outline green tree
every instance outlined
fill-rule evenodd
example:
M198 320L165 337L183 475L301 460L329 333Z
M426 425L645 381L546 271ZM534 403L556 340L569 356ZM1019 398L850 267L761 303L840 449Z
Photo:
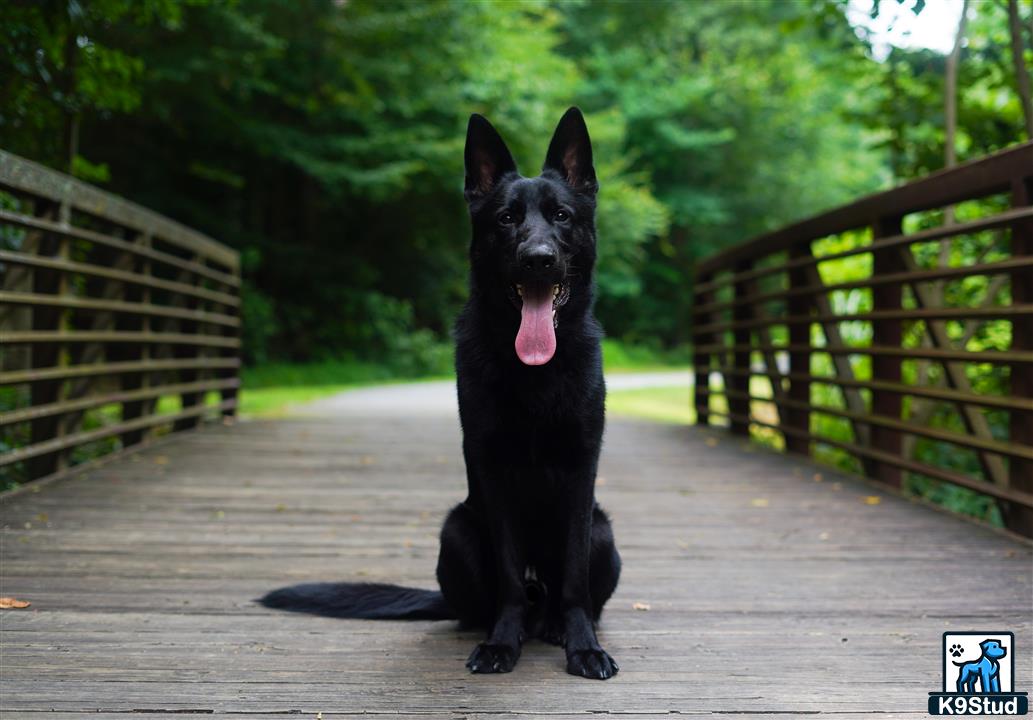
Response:
M107 179L105 167L91 165L78 155L80 122L83 117L130 112L141 105L138 85L143 67L142 58L97 40L107 28L120 23L137 29L160 23L174 28L180 17L180 5L174 0L43 0L34 2L4 2L0 8L0 123L6 141L48 164L91 179Z
M308 360L349 355L421 368L438 364L452 318L464 297L468 226L461 197L463 136L469 112L484 112L502 130L525 174L536 174L555 121L568 105L586 110L600 176L599 314L610 334L645 343L676 345L685 340L691 319L689 280L695 260L720 248L889 183L940 167L943 155L943 57L930 52L894 50L887 62L876 62L845 16L846 0L759 1L714 3L528 0L523 2L268 0L211 3L206 0L0 0L0 146L63 169L74 156L73 171L236 246L245 258L246 352L249 360ZM1022 129L1005 0L976 4L959 67L958 149L961 160L1014 143Z
M853 116L860 102L862 47L854 38L842 14L833 9L816 21L808 5L782 2L687 3L666 0L647 3L558 4L566 14L564 52L577 59L585 77L583 93L588 107L618 107L628 126L622 156L630 158L629 169L651 179L654 193L670 214L671 230L651 237L635 274L637 284L603 293L603 314L617 320L608 326L620 334L661 338L670 343L684 340L690 323L691 291L687 284L696 258L874 188L880 181L879 155L871 153Z

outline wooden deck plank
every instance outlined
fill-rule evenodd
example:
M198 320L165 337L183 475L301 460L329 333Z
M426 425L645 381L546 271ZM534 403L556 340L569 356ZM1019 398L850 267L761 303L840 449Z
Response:
M462 497L464 484L455 411L420 408L407 415L397 403L363 404L361 395L314 409L311 417L247 423L187 435L66 481L3 500L1 593L33 601L31 610L0 612L0 706L5 718L166 717L175 713L247 716L291 714L345 718L373 714L440 717L571 717L594 713L637 718L692 714L924 717L927 692L939 689L939 637L947 629L1002 629L1016 632L1018 678L1033 675L1033 556L1029 545L795 459L783 457L706 430L612 420L601 466L600 500L611 513L624 562L623 581L602 619L601 638L623 668L615 680L597 684L564 675L561 650L531 642L514 674L471 677L462 665L477 636L446 622L381 623L338 620L269 612L253 599L281 584L309 580L378 580L432 587L438 527L447 510Z

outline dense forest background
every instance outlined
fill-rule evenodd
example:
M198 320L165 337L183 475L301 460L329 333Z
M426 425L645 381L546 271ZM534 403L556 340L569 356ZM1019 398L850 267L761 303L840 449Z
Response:
M576 103L587 113L601 179L598 313L612 338L675 354L688 338L691 266L703 255L794 219L945 165L949 52L894 47L882 58L862 24L848 20L848 0L717 2L604 2L541 0L498 2L351 0L0 0L0 146L88 180L180 220L242 250L245 266L246 358L252 364L349 358L405 364L409 374L447 367L449 323L464 299L467 223L461 192L464 127L470 112L484 113L500 128L526 175L538 172L551 130L564 108ZM1022 0L971 1L957 60L956 128L952 144L960 161L1025 140L1029 121L1023 110L1033 38L1033 5ZM882 0L871 7L871 18L897 4L920 16L929 9L923 0Z

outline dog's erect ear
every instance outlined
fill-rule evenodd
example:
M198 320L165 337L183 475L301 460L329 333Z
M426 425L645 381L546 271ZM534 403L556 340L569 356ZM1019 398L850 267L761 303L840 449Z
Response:
M591 142L582 113L577 107L571 107L560 120L550 143L543 169L556 171L576 190L594 193L598 188L593 164Z
M465 195L468 202L484 196L494 188L500 178L507 173L516 171L517 167L505 143L499 134L486 118L478 114L472 114L469 120L465 148Z

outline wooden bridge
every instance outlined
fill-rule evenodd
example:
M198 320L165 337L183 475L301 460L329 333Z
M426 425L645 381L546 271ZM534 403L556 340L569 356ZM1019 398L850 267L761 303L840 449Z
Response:
M1033 672L1033 555L1028 541L1033 413L1029 381L1033 278L1032 145L1026 145L754 241L753 251L736 250L701 265L697 365L697 409L704 420L729 419L731 430L610 420L600 475L599 499L611 512L625 564L621 585L602 618L601 637L623 670L602 684L566 676L558 649L532 642L510 676L470 676L462 663L478 637L446 622L374 623L275 613L253 599L287 582L340 579L432 586L438 525L465 489L453 395L447 383L358 390L308 406L282 421L234 420L239 316L237 257L225 247L142 209L8 155L0 154L1 301L3 470L23 485L3 496L0 595L31 602L28 608L0 610L0 710L5 718L204 715L400 716L779 715L925 717L928 692L941 690L941 634L949 630L1014 630L1017 689L1028 690ZM910 497L919 481L945 483L996 499L1010 531L967 520ZM945 226L925 226L927 211L979 197L1000 200L998 211ZM865 278L822 279L821 267L864 245L876 259ZM961 267L924 248L947 238L986 245L983 263ZM999 345L973 351L958 339L957 319L993 325ZM937 408L920 420L914 398L958 407L958 428L937 425ZM916 268L887 269L881 250L914 246ZM962 277L986 277L978 303L940 282ZM842 294L874 287L869 306L848 303ZM940 457L912 438L961 447ZM859 469L856 475L814 462L810 453ZM830 415L849 424L849 440L819 419ZM819 382L858 391L839 395L818 392ZM749 434L788 449L787 455L749 440ZM749 288L762 275L782 283ZM926 339L905 332L920 320ZM841 332L852 322L872 333Z

